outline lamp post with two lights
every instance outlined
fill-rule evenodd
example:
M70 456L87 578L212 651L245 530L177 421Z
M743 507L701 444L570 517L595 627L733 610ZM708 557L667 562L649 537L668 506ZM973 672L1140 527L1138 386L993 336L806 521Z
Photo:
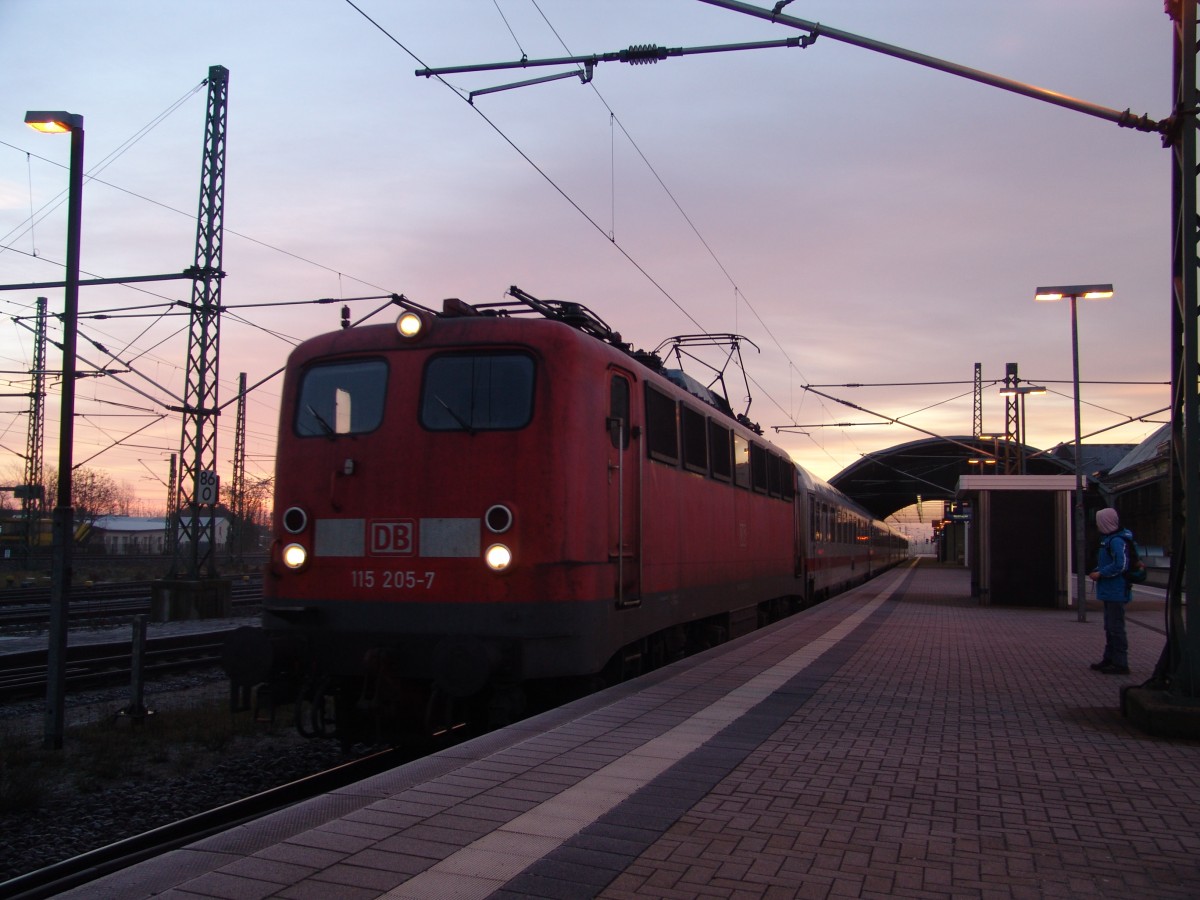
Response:
M1077 304L1079 300L1098 300L1111 298L1114 292L1112 284L1090 284L1038 287L1034 299L1041 302L1054 302L1068 299L1070 305L1074 396L1075 497L1073 525L1076 575L1077 616L1079 622L1086 622L1086 589L1087 579L1086 564L1083 469L1082 465Z

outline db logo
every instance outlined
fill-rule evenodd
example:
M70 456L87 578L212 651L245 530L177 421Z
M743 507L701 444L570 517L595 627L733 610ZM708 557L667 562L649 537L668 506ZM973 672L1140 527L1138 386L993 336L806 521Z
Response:
M373 520L368 523L370 555L412 555L414 551L414 522L410 519L398 519L396 520Z

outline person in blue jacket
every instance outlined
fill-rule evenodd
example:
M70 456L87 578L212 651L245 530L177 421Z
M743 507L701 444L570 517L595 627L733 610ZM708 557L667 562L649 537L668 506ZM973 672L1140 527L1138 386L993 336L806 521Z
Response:
M1129 566L1131 557L1129 548L1134 539L1131 531L1120 527L1117 510L1105 507L1096 513L1096 524L1102 536L1100 543L1096 568L1088 576L1096 585L1096 597L1103 602L1106 642L1103 660L1091 665L1091 669L1107 674L1129 675L1128 658L1128 646L1125 622L1125 609L1132 596L1131 584L1123 577Z

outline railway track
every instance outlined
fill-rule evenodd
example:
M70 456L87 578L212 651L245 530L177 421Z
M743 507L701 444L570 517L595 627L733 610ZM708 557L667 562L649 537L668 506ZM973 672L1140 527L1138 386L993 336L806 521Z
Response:
M361 780L425 755L427 748L409 749L390 748L333 768L126 839L0 883L0 896L28 900L53 896L139 862L162 854L212 834Z
M66 687L69 691L129 684L132 676L132 641L75 645L68 646L66 664ZM220 665L222 646L226 630L148 639L143 657L143 675L147 678ZM47 650L41 649L3 655L4 667L0 675L0 704L45 695L47 676Z
M151 581L142 581L78 587L72 587L68 610L68 621L73 624L127 617L151 612ZM13 628L44 627L49 623L50 603L49 588L35 587L16 589L0 592L0 630ZM261 576L255 576L233 583L231 590L234 610L244 610L261 604L262 586Z

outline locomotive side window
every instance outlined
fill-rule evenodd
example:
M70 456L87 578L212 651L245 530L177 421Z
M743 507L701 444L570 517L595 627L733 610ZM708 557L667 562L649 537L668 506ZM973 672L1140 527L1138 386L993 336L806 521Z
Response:
M421 399L420 422L426 428L436 431L516 430L528 424L532 416L534 384L534 361L530 356L520 353L475 353L436 356L427 363Z
M748 442L743 438L735 434L733 438L734 446L734 482L738 487L748 488L751 482L750 473L750 448Z
M752 443L750 447L750 458L753 489L758 492L766 492L768 483L767 469L768 455L765 449L759 445Z
M677 463L679 458L678 439L677 404L672 398L656 390L647 384L645 389L647 452L652 459L671 464Z
M721 426L714 421L710 419L708 423L711 470L712 477L717 480L730 481L732 477L731 450L731 435L730 430Z
M683 463L688 470L708 475L707 417L685 404L681 404Z
M294 423L295 432L301 436L328 436L371 432L382 422L388 370L384 360L356 360L314 366L304 373L300 385Z
M769 494L773 497L780 497L780 468L781 460L775 454L767 454L767 485Z
M610 438L613 447L624 450L628 448L630 437L629 411L630 405L630 395L629 382L624 376L612 375L610 386L610 416L608 425Z

